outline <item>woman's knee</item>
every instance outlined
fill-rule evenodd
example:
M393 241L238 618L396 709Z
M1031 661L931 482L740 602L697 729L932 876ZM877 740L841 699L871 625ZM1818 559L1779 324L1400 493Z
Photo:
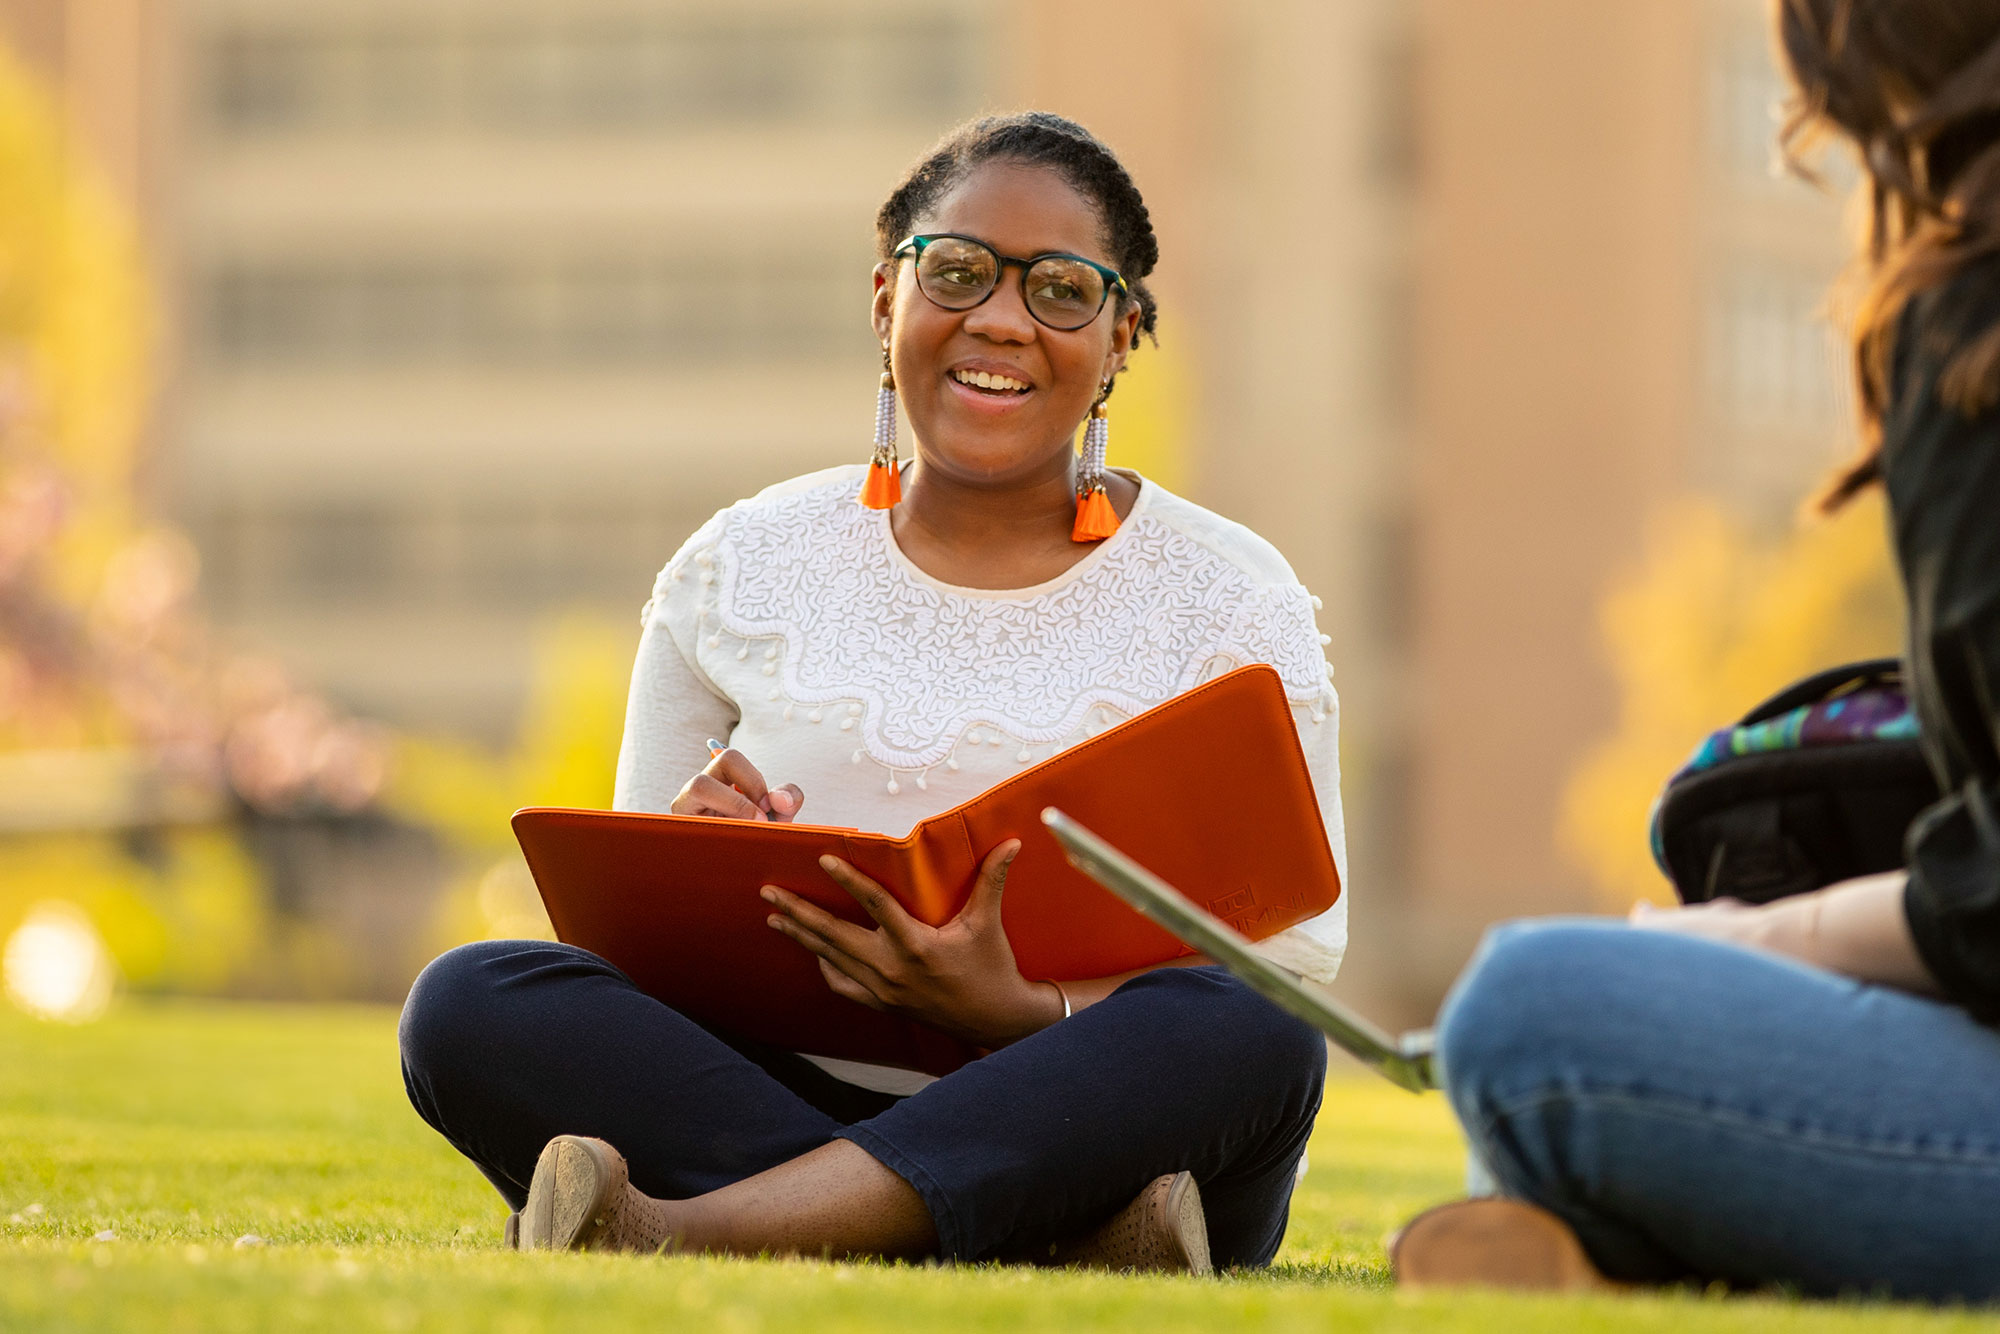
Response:
M1576 919L1507 924L1491 930L1445 1001L1437 1024L1437 1049L1442 1078L1457 1102L1501 1096L1504 1090L1544 1086L1605 1061L1630 1056L1657 1025L1671 1022L1669 977L1660 976L1659 939L1614 921Z
M1308 1076L1316 1087L1324 1077L1327 1056L1325 1037L1317 1028L1282 1009L1237 978L1218 968L1212 971L1223 986L1222 1027L1262 1064L1296 1071Z
M428 963L413 983L404 1004L398 1027L399 1044L405 1063L423 1063L430 1054L451 1048L464 1021L480 1011L482 998L492 985L490 964L505 954L506 941L482 941L456 947Z
M1179 1040L1203 1044L1208 1061L1253 1077L1280 1073L1316 1106L1326 1067L1326 1042L1317 1029L1276 1006L1220 966L1158 969L1126 985L1154 993L1160 1012L1156 1019L1162 1030L1176 1034Z
M611 970L604 961L576 947L545 941L499 940L476 942L456 947L430 962L413 983L400 1017L398 1038L405 1065L424 1065L468 1049L470 1037L505 1022L508 992L552 965L566 971L578 968Z

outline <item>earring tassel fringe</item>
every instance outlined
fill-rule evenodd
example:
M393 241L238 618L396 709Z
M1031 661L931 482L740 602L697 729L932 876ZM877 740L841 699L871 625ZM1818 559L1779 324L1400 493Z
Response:
M1080 497L1071 539L1076 542L1094 542L1113 536L1119 527L1119 519L1101 483L1086 495Z
M881 510L893 508L901 499L899 470L894 463L871 462L859 499L862 506L871 509Z

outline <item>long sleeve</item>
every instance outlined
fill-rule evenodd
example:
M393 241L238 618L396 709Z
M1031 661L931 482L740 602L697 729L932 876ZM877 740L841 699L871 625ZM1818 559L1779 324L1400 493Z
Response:
M1241 527L1217 525L1235 557L1256 572L1261 587L1244 599L1221 660L1210 662L1210 671L1255 662L1267 662L1280 672L1292 701L1291 711L1329 845L1341 880L1341 896L1322 914L1258 942L1257 950L1277 964L1318 983L1332 983L1343 959L1348 939L1348 904L1351 893L1341 794L1339 754L1339 705L1315 617L1318 605L1274 548Z
M1341 882L1341 894L1336 903L1320 915L1260 942L1259 951L1278 964L1319 983L1332 983L1344 956L1348 937L1347 923L1350 889L1340 786L1337 695L1328 685L1322 706L1294 704L1293 709L1312 782Z
M697 573L697 557L713 534L705 528L660 572L652 598L642 613L643 629L630 685L626 720L617 769L613 807L622 811L665 812L686 782L708 764L707 738L729 739L740 716L738 708L698 666L697 646L705 585Z
M1903 325L1895 408L1884 428L1884 460L1899 558L1909 600L1911 672L1924 746L1946 795L1914 821L1908 839L1910 874L1904 908L1918 952L1948 998L1989 1022L2000 1018L2000 413L1990 409L1970 419L1939 400L1936 383L1943 361L1936 350L1960 346L2000 309L1975 293L1994 284L1962 279L1953 289L1914 308Z

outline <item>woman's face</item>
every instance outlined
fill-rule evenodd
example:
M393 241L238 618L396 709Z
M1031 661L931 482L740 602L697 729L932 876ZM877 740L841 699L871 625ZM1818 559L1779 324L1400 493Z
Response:
M1140 317L1136 308L1122 312L1115 291L1091 323L1074 331L1053 330L1034 320L1023 302L1019 267L1006 266L991 296L971 310L944 310L922 295L909 257L878 266L873 320L878 335L888 346L897 391L914 429L923 465L981 486L1033 482L1057 470L1067 476L1072 438L1104 382L1124 364ZM916 222L918 234L954 233L982 240L1002 256L1026 258L1049 252L1068 252L1115 268L1103 245L1099 216L1091 202L1050 169L994 160L976 168ZM1007 377L1026 389L981 389L964 381L976 372Z

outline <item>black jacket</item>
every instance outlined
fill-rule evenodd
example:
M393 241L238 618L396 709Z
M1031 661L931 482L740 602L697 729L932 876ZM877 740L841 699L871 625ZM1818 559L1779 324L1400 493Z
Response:
M1939 400L1938 380L1953 351L2000 323L2000 262L1986 261L1910 305L1899 327L1889 409L1883 425L1883 460L1895 546L1908 601L1910 682L1926 755L1946 795L1917 818L1908 835L1910 878L1904 906L1917 949L1947 997L1987 1022L2000 1021L2000 408L1989 408L1970 418Z

